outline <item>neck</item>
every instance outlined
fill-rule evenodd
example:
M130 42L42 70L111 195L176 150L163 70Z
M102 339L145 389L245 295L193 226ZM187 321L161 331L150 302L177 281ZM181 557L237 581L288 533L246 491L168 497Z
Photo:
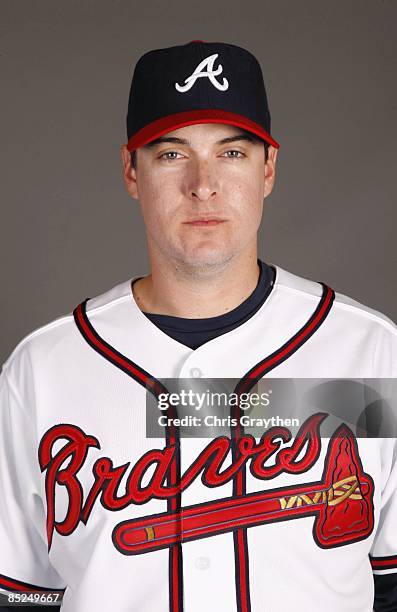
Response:
M195 274L163 262L152 261L152 269L149 275L135 282L133 286L133 294L138 307L145 312L185 318L207 318L221 315L234 309L250 296L257 286L260 271L257 262L257 253L255 248L251 253L243 254L232 259L215 271Z

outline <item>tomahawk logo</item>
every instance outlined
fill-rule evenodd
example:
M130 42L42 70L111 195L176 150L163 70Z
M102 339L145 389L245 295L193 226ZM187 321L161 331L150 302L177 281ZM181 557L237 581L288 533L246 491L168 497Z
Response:
M215 88L221 91L227 90L229 86L228 80L224 77L222 83L215 78L223 72L223 68L221 64L219 64L218 68L214 70L214 63L218 56L218 54L214 54L204 59L200 64L199 64L191 75L185 79L183 86L175 82L175 87L179 92L184 93L192 88L198 78L203 77L207 77Z

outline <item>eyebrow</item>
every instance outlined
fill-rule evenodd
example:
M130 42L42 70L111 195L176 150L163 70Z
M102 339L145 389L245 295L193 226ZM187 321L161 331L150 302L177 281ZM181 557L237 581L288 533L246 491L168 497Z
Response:
M190 146L192 144L189 140L182 138L167 136L163 137L160 137L144 145L144 148L152 148L159 144L168 143L186 145ZM238 134L233 136L227 137L216 142L215 144L218 145L226 144L241 141L255 142L254 138L248 135L244 134Z

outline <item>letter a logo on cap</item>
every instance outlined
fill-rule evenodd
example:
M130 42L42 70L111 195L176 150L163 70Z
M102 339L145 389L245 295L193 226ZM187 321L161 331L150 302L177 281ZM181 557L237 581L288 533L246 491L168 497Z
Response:
M199 77L207 77L210 81L218 90L223 91L227 90L229 86L228 80L223 76L223 83L220 83L215 77L223 72L223 68L221 63L215 71L214 68L214 63L219 54L214 54L204 59L200 64L199 64L191 75L185 79L184 85L175 84L175 88L182 93L191 89ZM207 71L203 69L207 67Z

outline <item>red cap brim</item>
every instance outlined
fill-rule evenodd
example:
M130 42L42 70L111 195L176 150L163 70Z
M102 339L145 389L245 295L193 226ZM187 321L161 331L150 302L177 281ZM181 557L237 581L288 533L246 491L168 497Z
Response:
M230 112L216 109L209 109L205 110L197 110L187 111L166 116L156 120L144 127L131 137L127 143L127 147L130 152L143 146L165 134L176 129L190 125L202 123L215 123L233 125L253 133L254 134L276 148L280 146L262 126L244 116Z

